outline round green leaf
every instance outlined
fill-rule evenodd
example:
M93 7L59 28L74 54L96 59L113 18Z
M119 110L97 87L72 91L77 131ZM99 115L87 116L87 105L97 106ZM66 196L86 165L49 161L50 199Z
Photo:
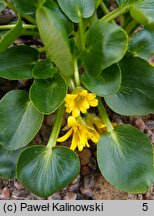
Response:
M43 79L52 78L57 70L55 70L57 69L53 67L53 65L50 60L46 59L44 60L38 61L35 65L33 69L32 73L34 77L34 78L39 79Z
M43 115L36 110L33 106L29 100L28 95L25 91L16 90L12 90L3 97L0 102L0 120L1 118L0 125L0 145L1 145L9 150L15 150L27 145L34 137L40 128L42 123L43 117Z
M64 0L58 0L58 2L63 12L68 16L71 21L75 23L79 23L81 18L86 18L90 17L94 13L95 7L95 0Z
M36 17L37 22L41 38L46 48L47 56L51 61L55 63L55 64L59 69L61 73L65 76L69 76L73 74L74 68L73 59L71 53L69 44L69 40L67 34L64 23L56 12L54 8L53 9L45 7L42 7L37 10Z
M0 12L2 12L6 7L5 1L4 0L0 0Z
M105 96L113 94L117 92L120 86L121 82L121 73L118 66L115 64L104 70L97 76L92 76L87 73L84 73L82 76L82 81L85 87L92 92L99 96Z
M86 51L84 55L84 62L88 73L96 76L101 73L102 70L106 68L119 61L124 55L127 49L128 42L128 38L126 33L122 28L115 24L109 23L105 23L97 21L92 26L89 31L87 38L87 47Z
M21 46L23 45L19 46L12 47L8 49L2 53L0 53L0 77L1 77L12 80L17 80L28 79L33 78L32 73L32 69L34 65L37 61L39 57L39 53L36 49L26 46Z
M48 114L49 114L53 112L61 105L65 98L66 94L67 88L66 84L64 80L60 74L56 73L52 79L42 80L35 80L30 89L30 98L37 110L38 109L41 113Z
M16 167L17 159L18 159L20 154L23 149L23 148L17 150L11 151L10 151L6 149L1 146L0 147L0 176L1 178L12 179L16 177Z
M131 16L140 23L145 25L143 26L145 26L153 28L154 26L154 0L139 0L135 2L136 3L132 5L130 9Z
M14 41L15 40L22 34L22 22L20 18L21 17L19 17L17 22L14 28L7 32L4 36L0 41L0 52L2 52L6 50Z
M106 102L111 109L120 114L125 115L142 115L154 112L154 67L153 67L146 61L137 57L126 57L120 62L120 66L122 75L122 79L121 86L117 93L111 96L105 97Z
M148 190L148 188L152 186L154 178L153 169L153 152L152 145L148 137L144 134L135 128L131 126L125 125L120 125L113 130L109 133L102 135L97 146L97 155L98 163L100 170L102 174L111 184L115 186L121 190L131 193L143 193Z
M45 1L47 2L43 5L46 7L50 9L56 13L58 17L61 21L62 22L64 27L65 27L65 31L66 30L68 35L72 32L74 27L73 24L68 18L62 11L59 6L59 5L54 2L50 0L49 1Z
M136 33L132 39L129 46L129 51L135 56L141 57L142 58L148 60L154 55L154 42L153 44L154 36L154 31L150 31L147 29L142 29L141 31L137 32Z
M124 4L122 5L129 5L136 2L136 0L117 0L115 1L119 4L118 5Z
M17 165L17 177L19 181L33 193L38 195L42 197L47 197L56 192L64 188L70 183L77 177L79 173L80 167L79 159L76 153L66 147L55 147L51 150L52 149L47 147L41 146L34 146L29 148L22 152Z
M19 0L13 0L13 2L18 11L29 14L31 14L35 13L37 4L38 2L38 0L21 0L23 1Z

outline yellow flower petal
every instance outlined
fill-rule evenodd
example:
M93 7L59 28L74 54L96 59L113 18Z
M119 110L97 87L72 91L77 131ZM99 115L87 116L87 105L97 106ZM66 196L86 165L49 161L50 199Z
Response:
M69 116L67 122L68 126L70 127L74 127L78 125L77 120L73 117L75 116Z
M80 110L77 108L76 108L72 111L72 115L77 118L80 114Z
M90 106L95 107L98 105L98 100L96 99L89 101Z
M75 132L73 135L72 142L70 148L71 150L75 150L78 146L79 142L79 138L77 133Z
M88 91L84 89L80 88L76 88L72 94L67 94L65 100L66 104L65 102L66 112L68 113L72 112L72 114L74 117L78 117L80 114L80 112L85 114L90 107L90 106L94 107L98 105L98 100L96 99L96 95L92 93L88 93Z
M71 135L73 131L72 127L65 135L57 139L57 142L63 142L67 140Z
M95 99L96 97L94 94L90 93L87 95L87 98L89 101Z
M86 97L88 93L87 90L83 90L78 94L84 97Z

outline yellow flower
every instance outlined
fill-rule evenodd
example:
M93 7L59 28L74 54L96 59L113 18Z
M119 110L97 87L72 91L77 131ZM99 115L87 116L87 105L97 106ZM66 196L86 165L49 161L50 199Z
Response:
M96 95L92 93L88 93L88 91L81 88L76 88L72 94L67 94L65 100L66 104L65 102L66 111L67 113L71 113L72 111L72 115L75 117L78 117L80 114L80 112L85 114L90 107L90 106L95 107L98 105L98 100L96 99Z
M94 115L97 120L95 124L92 120L92 116L91 115L89 119L88 116L84 119L80 117L77 118L77 120L74 116L70 116L68 117L67 126L62 130L69 130L65 135L60 138L57 139L58 142L63 142L68 139L71 135L73 136L71 144L70 149L75 150L78 146L78 150L81 151L82 151L84 147L90 147L89 143L87 142L90 140L96 143L98 142L100 135L98 131L97 132L97 127L100 128L104 128L105 126L101 121L99 118Z

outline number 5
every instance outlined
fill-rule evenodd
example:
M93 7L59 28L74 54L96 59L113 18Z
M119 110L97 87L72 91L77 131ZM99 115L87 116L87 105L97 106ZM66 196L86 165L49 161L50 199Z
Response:
M143 203L142 209L143 211L147 211L148 209L148 203Z

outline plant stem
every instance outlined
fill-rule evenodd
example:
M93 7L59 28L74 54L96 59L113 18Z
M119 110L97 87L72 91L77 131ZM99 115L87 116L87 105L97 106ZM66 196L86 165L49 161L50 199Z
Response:
M40 37L39 32L30 30L26 30L26 29L22 31L22 34L23 36L26 35L39 37L39 35Z
M75 57L74 62L74 74L75 82L76 86L80 86L80 79L79 72L77 59Z
M74 92L73 91L75 88L74 80L72 78L68 77L67 79L67 77L65 78L68 84L68 85L70 92Z
M78 25L79 29L79 36L80 40L79 38L80 42L80 48L81 52L85 50L85 35L84 30L83 19L84 18L80 17L80 21Z
M102 0L100 3L100 6L105 14L106 14L110 13L108 9Z
M0 30L8 30L12 29L17 25L15 24L12 24L8 25L2 25L0 26ZM36 25L26 24L22 24L22 27L25 29L32 29L32 30L37 28L37 26Z
M134 20L132 20L129 24L128 22L127 28L126 26L125 31L129 34L127 35L131 34L132 30L137 26L138 22Z
M99 99L99 102L98 107L99 113L107 128L107 131L110 132L114 129L110 121L105 108L102 102L101 103L101 99Z
M36 20L32 17L27 14L23 13L18 11L14 5L10 2L9 1L5 1L5 2L7 6L8 7L17 13L18 14L19 12L21 16L31 23L36 24Z
M100 5L103 11L106 15L110 13L110 12L102 0L100 3ZM112 22L115 23L114 19Z
M122 6L124 7L119 7L114 10L111 12L107 14L102 18L99 20L102 22L110 22L121 15L129 11L129 6Z
M57 140L60 130L63 118L64 110L64 102L57 110L56 118L55 119L54 124L49 140L47 144L47 147L52 148L56 146Z

